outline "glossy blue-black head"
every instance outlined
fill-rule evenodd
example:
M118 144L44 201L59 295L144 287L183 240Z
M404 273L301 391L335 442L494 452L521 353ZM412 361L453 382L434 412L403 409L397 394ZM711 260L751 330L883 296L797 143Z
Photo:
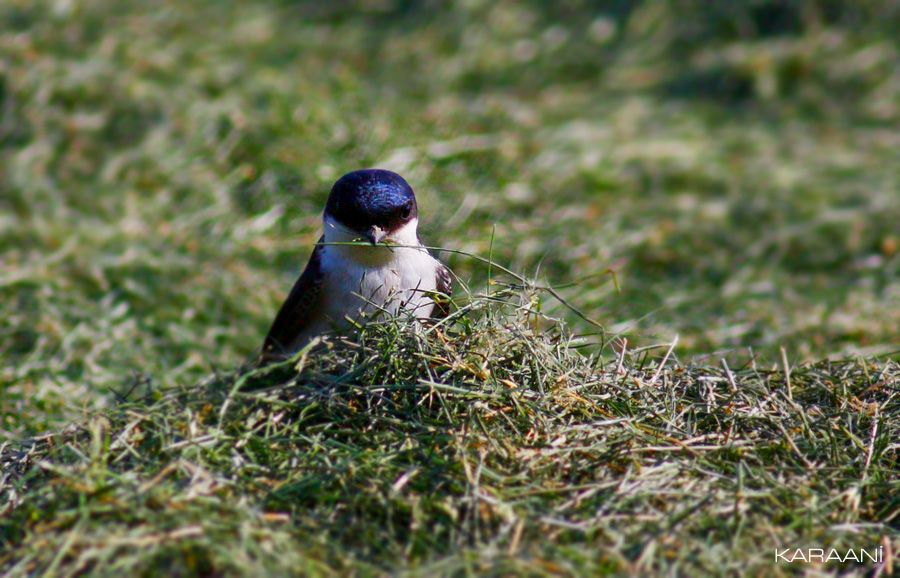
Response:
M388 234L395 231L417 217L417 207L414 192L408 183L399 175L390 171L378 169L367 169L350 172L344 175L333 185L325 209L325 215L332 218L346 227L365 235L376 228Z

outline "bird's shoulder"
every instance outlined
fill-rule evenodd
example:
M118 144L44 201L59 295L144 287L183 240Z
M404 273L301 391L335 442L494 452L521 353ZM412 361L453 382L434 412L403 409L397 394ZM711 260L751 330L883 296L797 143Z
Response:
M437 264L435 272L436 278L436 290L448 296L448 297L452 295L452 275L450 269L445 265L439 261L435 260Z
M319 239L306 266L281 307L265 339L262 353L263 357L277 357L290 353L293 345L302 334L314 321L317 315L321 313L325 276L323 270L324 236Z
M435 292L440 294L434 297L435 304L432 310L432 318L437 319L441 319L450 314L450 306L449 299L452 295L452 273L449 268L440 261L423 242L421 238L417 236L417 240L422 252L426 254L430 262L429 266L433 268L435 287Z
M435 290L439 294L435 299L435 304L432 313L432 317L436 319L441 319L446 317L450 312L450 298L452 295L452 274L449 268L436 258L434 258L435 264Z

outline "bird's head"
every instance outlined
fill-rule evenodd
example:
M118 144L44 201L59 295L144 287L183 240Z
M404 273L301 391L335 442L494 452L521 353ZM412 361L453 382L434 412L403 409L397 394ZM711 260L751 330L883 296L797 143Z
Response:
M390 171L378 169L366 169L351 172L344 175L333 185L324 212L324 217L327 241L365 240L374 245L387 241L399 244L413 244L416 239L417 217L417 206L414 192L408 183L399 175Z

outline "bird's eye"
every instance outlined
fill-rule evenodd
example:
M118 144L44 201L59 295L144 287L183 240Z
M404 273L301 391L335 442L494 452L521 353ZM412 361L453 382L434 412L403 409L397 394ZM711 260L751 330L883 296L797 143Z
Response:
M412 213L413 204L409 202L402 207L399 212L400 216L403 220L409 219Z

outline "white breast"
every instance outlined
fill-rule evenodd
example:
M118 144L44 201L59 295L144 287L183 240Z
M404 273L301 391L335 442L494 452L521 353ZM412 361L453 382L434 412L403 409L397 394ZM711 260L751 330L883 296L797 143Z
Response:
M392 235L390 241L398 246L352 246L326 245L330 242L347 242L358 235L326 219L325 238L321 263L322 267L325 323L333 327L346 324L347 320L368 321L386 315L410 314L421 319L431 315L435 303L429 294L436 290L436 271L439 264L420 244L415 232L417 226L414 221Z

